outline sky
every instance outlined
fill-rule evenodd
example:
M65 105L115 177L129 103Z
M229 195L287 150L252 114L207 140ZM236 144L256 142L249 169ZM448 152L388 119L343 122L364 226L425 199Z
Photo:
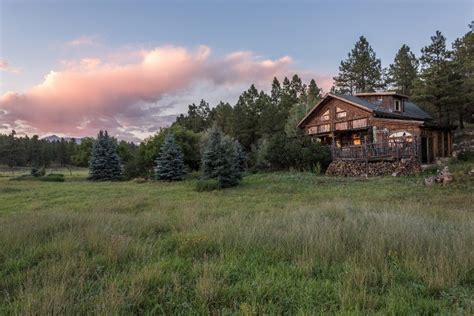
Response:
M406 43L418 57L422 47L428 45L435 30L440 30L450 43L467 32L469 22L474 20L474 0L434 0L286 1L229 1L207 0L199 1L43 0L0 0L0 133L14 129L20 134L56 135L80 137L97 135L98 130L105 129L120 139L138 141L169 125L177 115L187 110L187 105L204 99L214 106L221 100L234 104L242 91L254 84L260 89L268 90L274 75L281 80L296 73L308 82L312 77L325 92L329 90L339 65L361 35L366 37L385 67L391 63L398 49Z

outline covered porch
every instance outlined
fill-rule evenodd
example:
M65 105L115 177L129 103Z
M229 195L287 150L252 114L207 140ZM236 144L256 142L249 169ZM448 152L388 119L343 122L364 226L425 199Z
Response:
M411 133L407 132L395 133L388 135L385 131L381 131L371 127L367 127L361 129L346 131L336 131L322 135L313 135L319 138L322 143L330 147L332 152L332 156L334 160L361 160L366 161L395 160L406 159L419 156L419 147L415 136Z

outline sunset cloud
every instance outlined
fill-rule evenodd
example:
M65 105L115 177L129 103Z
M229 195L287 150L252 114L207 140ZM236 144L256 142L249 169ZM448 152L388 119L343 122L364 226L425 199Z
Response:
M67 46L77 47L78 46L90 46L97 45L98 43L99 36L97 35L84 35L74 39L67 42L66 43Z
M180 99L197 102L202 98L212 101L217 93L222 97L235 94L251 83L267 85L274 76L280 77L292 74L291 68L292 60L287 56L273 60L260 58L251 52L235 52L222 58L212 59L210 47L201 46L192 51L182 47L164 46L148 50L137 51L133 55L135 59L120 63L97 58L88 58L62 62L64 68L49 72L42 82L23 93L8 92L0 96L0 123L11 128L23 129L42 134L51 132L77 136L93 135L103 127L125 139L133 139L138 135L142 136L168 124L187 104L178 104Z
M16 68L11 66L7 61L3 60L0 59L0 72L7 72L15 74L20 74L19 69Z

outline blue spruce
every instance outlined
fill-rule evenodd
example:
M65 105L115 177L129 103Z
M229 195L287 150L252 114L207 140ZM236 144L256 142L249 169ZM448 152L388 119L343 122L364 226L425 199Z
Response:
M203 151L202 165L203 177L206 179L216 179L219 183L219 187L224 188L234 186L238 184L241 177L237 161L236 148L233 139L223 134L218 128L214 126L208 131L208 138Z
M166 180L171 181L182 180L186 172L184 162L184 157L182 151L180 147L176 142L174 137L171 133L166 136L164 141L160 149L160 153L156 160L156 166L155 171L157 180Z
M121 178L121 164L120 159L117 153L117 145L113 138L110 137L107 132L100 131L96 141L94 142L89 163L89 180L115 180Z

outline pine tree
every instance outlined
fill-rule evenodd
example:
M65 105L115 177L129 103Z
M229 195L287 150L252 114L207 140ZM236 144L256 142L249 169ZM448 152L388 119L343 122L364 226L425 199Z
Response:
M281 97L282 89L280 83L276 77L275 76L272 83L271 92L271 101L275 104L279 104L280 100L281 102Z
M235 145L234 141L230 137L226 136L214 125L209 131L207 136L207 140L204 147L202 158L202 165L203 177L206 179L216 179L219 183L219 187L224 188L234 186L238 184L240 177L240 173L238 169Z
M453 81L454 69L454 65L451 61L451 53L446 47L446 39L439 30L435 35L431 37L431 44L421 49L422 55L420 59L421 65L421 70L419 78L415 82L413 92L413 98L430 112L434 113L438 123L450 123L455 106L456 92L457 88Z
M472 118L474 113L474 21L469 25L470 29L463 37L456 40L453 45L453 56L454 70L459 83L458 87L460 91L458 91L458 104L457 109L459 126L460 130L464 128L464 120L467 118Z
M308 94L307 101L309 105L313 106L319 101L320 97L321 90L317 85L314 79L311 79L310 83L308 87Z
M156 165L155 172L157 180L166 180L171 181L182 180L186 172L183 158L183 154L180 147L176 142L174 137L170 132L166 137L160 149L160 153L156 160Z
M115 141L108 135L107 131L100 131L97 139L94 143L89 164L89 180L113 180L121 178L121 164L120 159L117 153L117 146Z
M418 61L415 56L407 45L403 45L399 50L395 56L394 63L389 66L388 71L388 79L386 83L394 88L400 92L407 95L411 95L412 90L414 81L417 76L418 65Z
M355 46L348 55L347 59L341 62L338 76L334 77L335 85L340 92L353 94L359 92L372 92L384 87L382 80L382 71L380 59L377 59L375 53L365 37L361 36Z

